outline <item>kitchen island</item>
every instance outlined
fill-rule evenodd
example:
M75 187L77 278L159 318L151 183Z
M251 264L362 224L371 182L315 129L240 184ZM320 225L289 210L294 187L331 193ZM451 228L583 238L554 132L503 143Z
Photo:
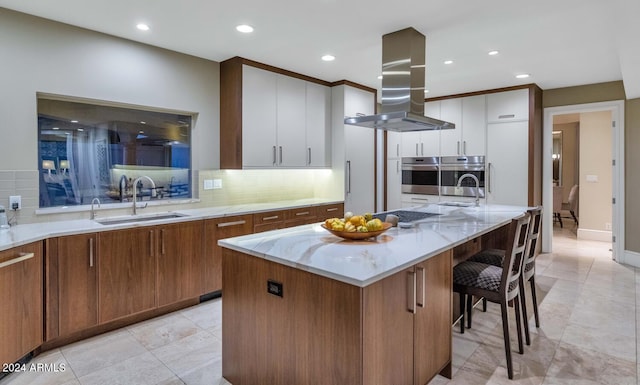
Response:
M458 207L430 205L413 210L437 214L413 223L407 228L392 228L376 238L366 241L348 241L332 235L317 224L221 240L223 253L223 376L234 385L255 384L427 384L438 372L451 378L452 269L453 249L501 229L524 211L527 207L502 206Z

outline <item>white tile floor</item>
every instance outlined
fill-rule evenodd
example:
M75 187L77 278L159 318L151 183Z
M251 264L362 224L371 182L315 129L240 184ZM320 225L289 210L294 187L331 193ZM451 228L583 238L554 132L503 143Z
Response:
M575 384L637 384L639 370L637 331L640 326L636 316L637 308L636 288L640 288L640 269L617 264L611 260L610 244L575 240L575 229L563 229L554 229L554 253L539 255L537 262L537 291L540 304L541 327L537 330L531 317L532 345L525 347L524 355L515 354L516 342L513 337L514 380L507 380L499 307L490 303L486 314L475 310L473 327L461 335L455 326L453 332L454 375L452 380L437 376L430 385L452 384L526 384L530 385ZM151 384L230 385L221 376L221 300L218 299L44 353L34 359L32 363L64 364L65 371L14 373L0 381L0 385Z

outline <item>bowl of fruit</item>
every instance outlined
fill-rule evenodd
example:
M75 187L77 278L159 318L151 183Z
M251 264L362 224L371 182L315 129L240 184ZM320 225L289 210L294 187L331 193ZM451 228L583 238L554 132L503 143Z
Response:
M328 218L321 226L331 233L342 238L352 240L362 240L378 236L388 230L392 225L391 223L383 222L377 218L373 218L369 212L363 215L354 215L348 211L343 218Z

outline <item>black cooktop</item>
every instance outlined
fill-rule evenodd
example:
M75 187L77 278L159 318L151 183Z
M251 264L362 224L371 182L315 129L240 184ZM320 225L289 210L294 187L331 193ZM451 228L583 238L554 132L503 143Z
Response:
M441 215L436 213L430 213L414 211L402 210L397 210L388 212L376 214L373 215L374 218L378 218L384 221L387 215L391 214L395 215L399 217L399 222L411 222L420 220L428 218L434 216Z

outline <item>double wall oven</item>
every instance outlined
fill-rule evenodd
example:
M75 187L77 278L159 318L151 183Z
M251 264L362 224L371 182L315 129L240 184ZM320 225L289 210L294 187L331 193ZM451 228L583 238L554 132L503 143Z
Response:
M452 196L459 196L476 197L476 182L471 178L462 179L460 190L456 188L460 177L467 173L477 176L479 183L479 189L478 193L481 198L485 198L485 156L446 156L444 157L411 157L402 159L402 192L407 193Z

